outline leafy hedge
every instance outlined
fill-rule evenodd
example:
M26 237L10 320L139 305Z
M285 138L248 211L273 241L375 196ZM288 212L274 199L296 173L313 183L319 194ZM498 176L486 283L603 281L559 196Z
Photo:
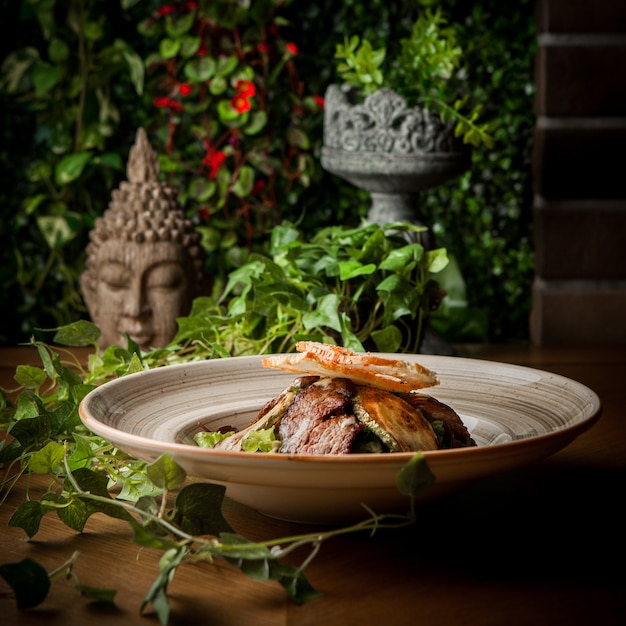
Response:
M78 286L88 231L107 205L112 191L125 177L124 167L137 126L146 126L156 148L163 156L163 175L183 187L183 205L205 234L211 271L224 272L246 245L261 249L268 243L267 222L225 221L225 197L191 185L210 162L206 138L198 131L203 113L201 98L183 114L166 105L167 79L189 76L172 74L171 63L153 64L139 61L183 54L163 42L176 39L170 29L149 36L146 20L155 20L163 6L155 2L124 0L119 4L98 0L85 0L83 13L74 13L65 4L39 0L17 3L2 0L2 76L0 80L0 169L2 177L0 188L0 296L4 305L0 344L14 345L45 329L87 317ZM481 340L506 341L526 340L532 273L530 149L534 119L532 113L534 30L531 0L509 2L444 0L437 3L460 29L459 38L468 55L468 89L484 104L486 117L498 120L495 148L474 150L474 168L460 179L423 195L424 217L461 270L447 277L450 296L434 321L442 334L451 341ZM357 225L367 210L368 196L322 170L318 161L323 115L314 105L335 77L333 57L336 45L350 32L387 45L389 51L407 33L421 8L414 2L355 1L283 2L255 0L253 13L237 2L200 2L200 12L213 11L227 33L236 28L243 42L261 42L271 33L273 43L292 54L280 69L286 80L270 96L287 98L295 106L279 114L290 116L288 127L294 128L294 108L300 117L299 131L279 143L293 147L295 179L277 189L279 218L295 221L309 234L332 224ZM255 188L262 200L273 170L254 166L255 177L241 182L242 197ZM235 153L225 150L225 167L235 168ZM234 49L223 35L219 41L229 55ZM214 248L216 228L221 240L226 246ZM282 57L271 60L277 68Z

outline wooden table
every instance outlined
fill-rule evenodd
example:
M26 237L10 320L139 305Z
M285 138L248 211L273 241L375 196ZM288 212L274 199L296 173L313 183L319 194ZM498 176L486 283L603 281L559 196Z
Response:
M300 606L290 602L278 584L254 582L228 566L184 565L170 584L171 625L330 626L476 625L622 625L626 623L624 604L626 551L624 501L626 470L626 347L459 346L458 355L522 364L555 372L579 381L597 391L604 405L601 420L564 450L535 465L480 481L461 493L423 508L417 526L373 535L350 535L330 540L305 572L323 596ZM25 496L25 484L20 484L0 510L0 562L15 562L29 556L52 570L79 550L76 571L84 584L118 589L115 606L93 605L79 596L69 581L55 580L49 598L37 608L19 613L10 599L0 600L0 624L61 624L65 626L158 624L152 609L141 617L138 610L157 573L160 554L133 544L127 524L97 514L89 520L83 534L73 532L52 516L45 517L39 533L28 543L22 529L7 527L7 519ZM301 526L269 519L229 501L224 514L237 531L252 539L271 538L303 531ZM45 481L38 479L33 486L40 489ZM5 384L8 371L0 369Z

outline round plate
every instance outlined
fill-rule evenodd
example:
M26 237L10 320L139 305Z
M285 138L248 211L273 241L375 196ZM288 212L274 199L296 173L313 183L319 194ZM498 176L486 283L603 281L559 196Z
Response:
M331 455L289 455L222 451L200 448L193 443L193 435L200 430L215 430L226 425L245 427L256 415L260 408L284 389L297 375L261 366L262 355L185 363L136 373L104 384L84 397L79 410L84 426L136 457L150 462L168 452L190 475L226 485L228 497L271 516L298 522L334 524L367 517L363 504L380 514L407 510L408 499L396 489L396 475L414 453ZM424 456L437 481L425 500L439 497L483 477L534 462L563 448L594 423L600 414L600 400L592 390L566 377L526 367L458 357L402 354L403 360L416 361L437 373L441 385L425 391L455 409L474 437L478 447L424 452Z

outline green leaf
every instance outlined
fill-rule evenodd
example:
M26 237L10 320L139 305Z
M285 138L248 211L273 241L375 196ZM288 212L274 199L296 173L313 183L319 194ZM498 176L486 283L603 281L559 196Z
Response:
M114 589L110 589L94 587L82 584L78 584L74 587L82 596L98 603L113 604L117 591Z
M195 16L193 12L190 12L173 18L168 16L165 23L165 30L168 35L173 38L179 38L186 33L192 28L194 22Z
M162 625L168 624L170 611L169 602L167 595L167 589L176 569L182 561L186 553L186 548L180 547L176 549L172 549L167 559L161 559L161 570L159 575L149 590L142 603L140 611L143 614L144 609L148 604L152 604Z
M48 53L50 60L56 63L60 63L64 61L68 58L69 54L69 48L65 42L57 37L53 37L50 42L48 48Z
M383 328L372 331L371 335L376 345L378 351L382 352L397 353L402 345L403 338L402 333L398 327L392 324L391 324Z
M176 543L151 531L150 529L143 526L134 520L130 520L130 524L134 531L134 542L143 547L148 547L163 550L168 550L176 547Z
M204 178L196 178L192 180L189 186L189 195L200 202L205 202L214 195L217 188L215 181Z
M52 432L50 418L46 413L35 417L20 420L14 423L9 433L19 441L24 448L41 443L49 439Z
M59 328L54 335L54 339L55 343L67 346L74 346L79 347L92 345L97 349L97 342L101 335L100 329L94 324L86 320L79 320Z
M194 483L184 487L177 496L173 522L186 532L193 535L211 535L218 536L223 532L232 532L233 530L223 516L221 510L225 489L222 485L202 483Z
M66 505L57 509L57 515L66 526L78 532L82 532L86 523L95 510L91 507L89 503L77 497L69 499L64 499ZM51 501L60 501L59 497L54 499L48 496Z
M191 82L203 82L210 79L214 75L216 67L216 61L211 57L198 57L186 63L184 67L184 74Z
M186 471L178 465L169 454L162 454L159 458L152 463L146 466L146 471L149 478L157 487L168 490L178 488L186 479Z
M50 580L48 574L44 568L36 562L28 558L16 563L11 563L0 565L0 574L11 587L15 593L17 608L21 610L32 608L40 604L47 597L50 587Z
M21 385L28 389L36 389L47 380L46 372L39 367L27 365L18 365L16 371L15 380Z
M200 47L201 41L200 37L189 35L187 34L181 37L181 55L185 58L189 58L194 56ZM211 58L209 57L203 57L206 58Z
M300 128L292 126L290 126L287 131L287 140L290 145L306 150L310 147L310 142L308 137L304 131Z
M245 134L250 135L254 135L258 133L266 127L268 119L266 112L261 110L257 110L250 115L249 122L244 126L243 130Z
M430 469L422 453L418 452L412 458L398 473L396 483L398 488L401 493L412 497L419 497L429 492L435 483L436 478Z
M66 213L65 215L51 216L39 216L36 220L38 226L48 245L51 250L55 250L60 248L75 238L80 229L81 224L80 215Z
M46 509L42 506L40 502L35 500L27 500L18 507L12 515L8 522L8 526L22 528L26 533L30 539L37 534L42 519L46 513Z
M39 98L47 93L56 85L60 82L63 76L63 67L55 65L55 66L45 63L40 62L35 64L32 74L33 83L36 94Z
M342 331L342 325L339 314L340 300L338 294L328 294L317 300L315 311L310 311L305 313L302 320L304 328L308 330L313 328L326 326L338 332Z
M364 265L358 261L355 260L341 261L339 265L340 271L340 279L344 281L360 276L373 274L377 269L375 264L370 264Z
M120 39L116 39L114 42L114 47L121 50L123 58L129 69L130 78L137 94L137 95L141 96L143 93L145 74L145 67L142 59L127 43Z
M228 81L223 77L219 76L215 76L209 83L209 91L211 94L216 96L221 95L225 92L228 87ZM230 101L224 101L229 107L233 112L234 110L230 105ZM218 105L218 110L220 105L225 106L219 102Z
M219 118L224 124L229 124L239 119L240 115L235 108L234 109L229 100L220 100L217 105L217 109ZM213 80L211 84L213 84Z
M428 268L431 273L437 273L443 270L449 263L449 259L445 248L440 248L436 249L427 251L427 258Z
M90 162L93 157L92 152L79 152L65 157L58 163L55 169L55 182L60 185L65 185L77 179L82 173L86 165Z
M274 432L274 428L252 430L242 442L242 450L249 452L258 452L267 453L276 451L277 441Z
M54 475L59 467L62 463L65 453L65 449L63 445L52 441L50 441L40 450L32 454L28 460L28 469L35 473L46 474L50 474Z
M245 197L249 195L254 186L254 178L255 180L254 170L249 166L244 165L239 171L239 174L233 186L233 192L239 197Z
M225 77L232 73L236 68L238 64L238 58L235 56L223 56L218 58L217 63L216 72L217 76Z
M175 39L165 38L160 42L159 49L160 54L163 59L167 60L172 58L176 56L181 48L181 44L180 40Z

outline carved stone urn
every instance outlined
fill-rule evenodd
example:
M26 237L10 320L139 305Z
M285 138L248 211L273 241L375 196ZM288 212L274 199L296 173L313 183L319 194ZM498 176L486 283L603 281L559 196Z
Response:
M470 167L470 153L454 135L453 127L442 122L439 115L420 108L407 108L405 99L389 88L382 88L369 95L362 102L353 102L350 91L336 85L330 85L325 93L324 135L321 160L322 168L371 193L371 206L368 213L368 221L381 225L398 220L420 224L418 199L421 192L456 178Z

